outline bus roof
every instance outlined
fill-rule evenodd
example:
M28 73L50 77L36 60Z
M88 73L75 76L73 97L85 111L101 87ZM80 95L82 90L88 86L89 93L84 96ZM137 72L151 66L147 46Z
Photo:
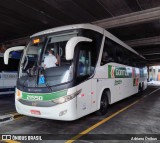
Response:
M80 29L80 28L93 30L100 33L105 35L107 37L121 45L127 49L131 51L141 57L145 59L145 58L129 46L122 41L106 30L98 26L90 24L73 24L75 25L70 25L64 26L53 28L46 30L36 33L29 37L32 37L30 38L43 35L52 33L61 31L65 30L76 29Z
M62 31L65 30L76 29L80 29L80 28L93 30L98 32L102 34L103 34L104 30L103 28L90 24L77 24L73 25L70 25L58 27L46 30L33 34L31 37L34 37L42 35L51 33L56 32Z

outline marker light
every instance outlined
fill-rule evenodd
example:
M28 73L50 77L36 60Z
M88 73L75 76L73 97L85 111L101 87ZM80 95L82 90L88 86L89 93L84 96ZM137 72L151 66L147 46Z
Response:
M35 44L40 43L40 39L38 38L36 39L34 39L33 42Z
M57 98L59 99L52 100L52 102L59 104L69 101L74 98L79 94L81 93L81 90L80 90L70 95L68 95L63 97Z

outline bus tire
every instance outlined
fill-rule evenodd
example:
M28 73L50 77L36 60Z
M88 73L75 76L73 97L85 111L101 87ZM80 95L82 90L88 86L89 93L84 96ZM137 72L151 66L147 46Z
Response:
M139 93L143 92L142 91L142 88L141 83L139 83L138 92Z
M143 92L144 88L144 83L143 82L139 84L139 87L138 92L141 93Z
M102 95L101 98L100 105L100 109L95 113L100 116L102 115L105 115L106 114L108 110L107 110L109 105L108 96L108 94L106 90L105 90Z
M144 91L144 82L142 82L142 91Z

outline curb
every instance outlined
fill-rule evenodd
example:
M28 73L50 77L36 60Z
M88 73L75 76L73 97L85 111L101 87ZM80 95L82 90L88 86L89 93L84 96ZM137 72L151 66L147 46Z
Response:
M10 114L8 115L4 115L0 116L0 124L3 123L10 121L13 121L14 119L14 115Z
M13 113L15 114L2 115L0 117L0 124L12 121L16 118L20 116L23 116L17 113Z

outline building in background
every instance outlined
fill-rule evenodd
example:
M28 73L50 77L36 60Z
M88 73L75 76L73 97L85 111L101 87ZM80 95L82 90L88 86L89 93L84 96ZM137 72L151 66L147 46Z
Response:
M153 80L156 81L160 81L160 66L150 66L149 71L149 81Z

